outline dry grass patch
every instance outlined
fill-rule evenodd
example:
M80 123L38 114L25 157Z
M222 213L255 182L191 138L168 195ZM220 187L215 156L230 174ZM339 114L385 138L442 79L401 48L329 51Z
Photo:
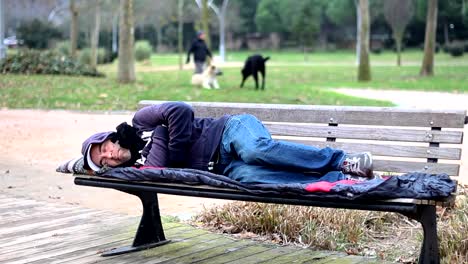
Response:
M445 209L441 211L438 223L439 232L438 233L440 244L440 253L444 263L468 263L468 185L467 185L459 191L460 193L457 198L454 208Z

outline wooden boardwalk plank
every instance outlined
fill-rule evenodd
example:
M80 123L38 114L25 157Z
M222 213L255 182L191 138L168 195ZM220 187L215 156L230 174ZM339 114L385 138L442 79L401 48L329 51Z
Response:
M20 232L24 230L36 230L43 227L49 227L59 225L65 221L69 221L78 220L89 218L93 216L100 217L104 215L104 213L98 211L94 211L90 210L90 211L84 213L80 212L76 212L66 216L62 218L59 214L57 217L44 222L35 222L35 219L26 219L27 223L20 226L9 226L8 224L4 225L0 231L0 236L11 233L15 233Z
M305 251L297 248L298 247L285 246L280 247L273 247L272 249L250 256L242 258L242 263L245 264L268 263L270 264L279 263L293 263L298 260L298 256L302 255L301 259L304 261L308 259L303 257ZM307 254L312 258L315 254L319 254L319 251L313 251L307 250ZM208 263L209 261L205 262Z
M10 224L15 221L22 220L28 218L34 218L40 216L46 216L44 215L54 216L59 213L63 213L71 211L76 211L76 208L64 207L63 208L59 207L44 206L30 205L20 206L15 208L15 210L11 210L0 214L2 217L2 221Z
M95 246L90 247L85 249L75 251L64 254L59 255L46 259L47 260L42 259L38 261L31 262L31 264L39 264L72 263L76 264L81 263L88 263L92 260L100 259L104 260L108 258L101 258L99 255L102 250L107 249L129 245L132 243L134 231L133 231L129 233L122 234L122 237L126 236L127 238L121 240L113 241L109 243L105 243ZM171 233L178 234L178 232L184 232L190 229L189 227L174 223L168 223L163 226ZM122 230L116 230L114 234L118 234L122 232ZM131 259L126 263L133 263ZM118 256L121 258L125 256Z
M104 227L100 226L98 227L96 224L97 218L93 218L91 219L83 219L83 223L76 222L72 225L65 223L61 225L48 228L49 229L43 229L39 232L38 230L31 230L29 234L21 234L15 237L9 237L0 239L0 249L21 244L24 243L28 243L47 238L51 236L62 236L68 234L75 234L78 232L82 232L87 229L91 228L95 229L97 228L101 229ZM132 221L137 225L137 220Z
M218 236L217 238L202 240L198 242L194 241L190 241L190 246L184 248L179 250L169 252L165 254L158 257L156 262L152 263L194 263L200 260L221 254L230 248L239 247L243 246L243 244L249 244L253 242L247 241L242 241L238 242ZM147 260L137 264L151 263Z
M169 236L173 237L176 236L176 239L172 239L172 243L167 245L171 245L180 241L205 234L209 233L202 230L195 231L189 226L178 223L164 223L164 227L171 227L172 224L174 228L168 228L165 233L167 238ZM114 263L118 261L122 263L136 263L138 256L134 254L119 255L110 257L103 258L98 255L93 255L85 254L80 257L74 259L72 263L74 264L97 263L95 262L104 263ZM124 242L116 244L108 245L103 245L98 249L99 253L101 251L110 249L118 247L130 245L133 242L130 239ZM174 249L170 247L160 247L162 253L172 250ZM67 255L72 255L75 253L62 256L65 258L69 257ZM147 260L149 257L142 257ZM133 234L128 237L133 238ZM96 254L96 250L92 253Z
M76 233L75 232L66 234L58 234L42 239L34 241L31 243L25 243L19 244L2 249L2 257L6 258L11 255L17 258L27 254L36 254L56 249L75 245L80 243L84 243L104 237L114 236L126 228L133 227L128 224L128 219L124 218L118 219L114 218L112 223L112 228L107 228L105 227L98 229L91 227ZM126 237L130 237L134 231L129 231L122 234Z
M314 251L307 249L300 249L292 247L293 252L286 252L285 254L277 256L271 259L261 259L257 263L255 260L256 255L242 260L247 264L248 263L278 264L283 263L303 263L307 261L330 255L332 253L325 251ZM273 252L274 255L274 249L266 253ZM278 248L281 250L282 248Z
M217 248L218 254L214 257L207 257L203 256L203 259L194 259L199 263L214 263L212 264L221 263L226 263L234 261L239 261L241 264L243 258L253 256L270 250L270 248L264 245L253 242L252 241L246 242L244 246L239 246L240 243L244 244L242 240L242 242L236 243L235 247L223 248Z
M197 252L197 254L188 254L182 257L175 259L171 261L173 263L178 261L180 263L184 262L189 263L199 263L207 260L211 260L212 258L222 256L243 248L253 245L254 242L246 240L244 241L228 241L215 247L204 250L201 252ZM209 261L209 263L215 263L210 261ZM150 264L146 262L145 264Z
M131 244L140 218L98 210L82 208L77 206L35 201L31 199L0 194L0 264L55 264L62 263L85 264L93 263L108 264L197 263L266 263L270 264L283 263L380 263L383 262L356 256L349 256L343 253L310 250L291 246L283 247L277 245L248 240L239 240L220 234L216 234L181 223L163 221L166 237L172 242L163 246L128 254L109 257L100 257L101 251Z

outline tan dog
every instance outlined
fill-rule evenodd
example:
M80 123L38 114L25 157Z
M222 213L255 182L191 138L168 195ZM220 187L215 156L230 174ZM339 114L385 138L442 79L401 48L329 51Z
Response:
M201 86L206 89L218 89L220 88L218 82L216 78L217 75L221 75L221 72L215 65L211 64L200 74L194 74L192 75L191 84L197 86Z

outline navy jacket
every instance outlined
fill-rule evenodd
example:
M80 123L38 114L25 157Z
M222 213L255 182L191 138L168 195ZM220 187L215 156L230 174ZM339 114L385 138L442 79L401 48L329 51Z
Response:
M207 56L212 58L212 55L205 43L203 39L197 39L192 42L192 43L187 55L187 62L189 62L191 52L194 56L194 61L206 62L205 61Z
M229 117L227 115L217 119L211 118L194 118L194 113L192 108L188 104L181 102L170 102L162 104L147 106L136 112L132 121L134 127L137 128L140 135L146 131L152 131L151 142L144 149L142 155L146 157L145 166L190 168L208 171L209 162L214 161L217 157L218 150L225 124Z

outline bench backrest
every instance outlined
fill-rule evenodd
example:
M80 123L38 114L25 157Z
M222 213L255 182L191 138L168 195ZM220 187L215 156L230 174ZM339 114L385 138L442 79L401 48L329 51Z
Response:
M410 172L443 173L453 176L459 176L462 143L463 139L463 128L466 122L466 110L440 110L400 108L396 107L368 107L303 105L205 102L186 102L194 108L196 117L219 117L226 114L236 114L247 113L255 115L267 126L274 138L322 147L328 146L342 149L350 153L355 152L370 151L374 156L374 170L387 173L405 173ZM139 107L164 102L162 101L141 101Z

